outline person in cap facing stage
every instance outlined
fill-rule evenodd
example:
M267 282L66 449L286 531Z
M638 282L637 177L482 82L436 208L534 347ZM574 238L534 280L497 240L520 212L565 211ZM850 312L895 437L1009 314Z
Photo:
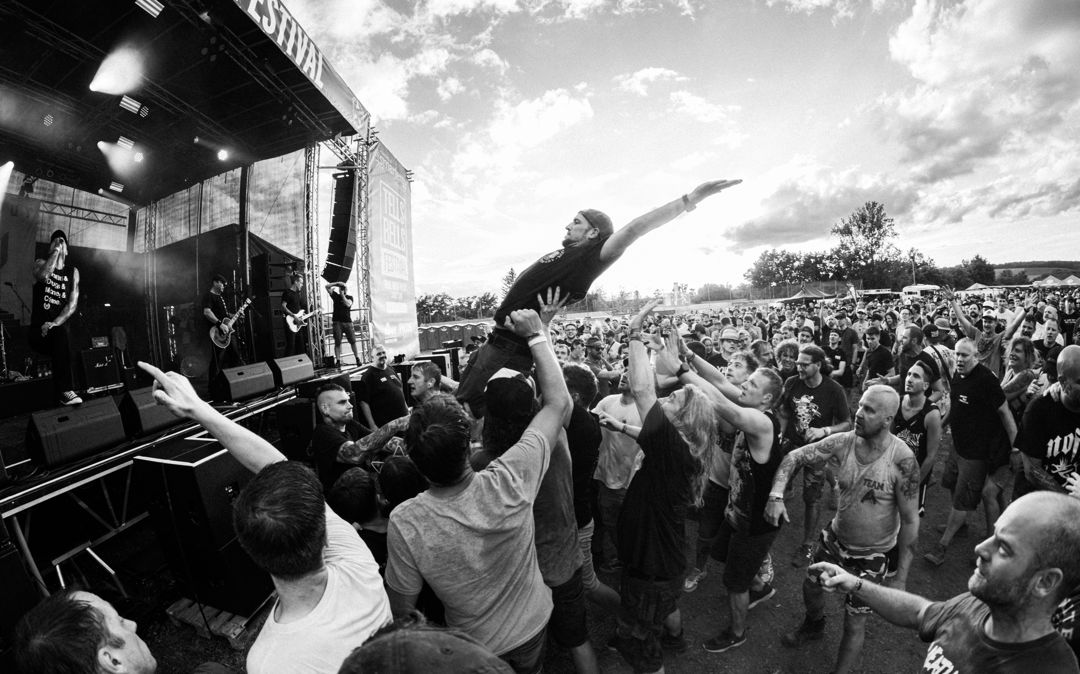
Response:
M524 308L539 310L537 298L558 287L571 304L583 299L594 281L623 255L629 246L646 234L696 207L699 202L741 182L737 180L718 180L701 184L689 193L636 218L616 232L609 216L595 209L587 209L577 212L566 227L561 248L540 258L517 277L494 316L495 326L487 343L482 347L475 362L464 375L456 395L460 402L467 404L474 417L483 417L483 390L492 374L504 367L526 372L532 365L532 356L526 343L505 326L510 310Z
M34 350L51 357L54 385L58 402L64 405L76 405L82 403L82 399L74 392L71 335L68 322L77 309L79 297L79 270L67 262L68 244L65 232L59 229L51 235L48 259L35 259L31 322L28 337L29 344Z

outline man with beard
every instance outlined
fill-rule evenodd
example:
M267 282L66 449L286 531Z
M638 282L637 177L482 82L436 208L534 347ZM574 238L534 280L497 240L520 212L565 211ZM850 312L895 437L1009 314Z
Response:
M878 385L870 387L862 396L856 416L855 431L837 433L789 453L777 469L765 514L766 521L778 526L781 518L787 518L784 502L784 490L791 475L798 467L816 467L823 472L828 465L837 477L840 501L836 516L821 533L819 547L812 562L829 562L862 579L881 580L888 569L887 553L894 547L900 548L895 583L904 588L918 536L917 496L919 479L918 465L911 450L889 430L899 406L898 396L892 388ZM834 671L840 674L850 671L861 652L869 606L852 593L848 595L842 637ZM785 646L798 647L809 641L823 638L825 623L825 598L815 572L810 572L804 581L803 588L806 615L802 625L781 639Z
M822 562L811 567L822 587L829 591L839 590L863 602L892 624L918 629L920 638L930 644L921 672L1034 672L1078 673L1077 659L1064 638L1055 629L1051 619L1059 602L1080 584L1080 500L1059 494L1041 491L1018 498L1002 514L989 537L976 546L976 568L968 581L968 592L943 602L933 602L917 595L867 582L832 563Z
M1037 489L1065 492L1070 478L1080 473L1080 345L1070 345L1061 351L1056 363L1060 396L1042 395L1032 401L1025 411L1018 444L1022 452L1024 470L1016 485L1018 495Z
M359 405L364 421L369 428L374 429L409 413L404 396L402 380L389 365L386 348L382 345L376 345L372 350L373 362L363 374L357 391Z
M899 395L903 395L905 381L908 369L918 358L923 349L924 333L920 328L914 325L910 325L899 334L900 345L897 357L896 374L882 376L878 380L867 383L888 385L894 388Z
M597 414L602 428L602 437L594 478L597 482L597 502L601 525L598 531L601 564L600 571L606 573L613 573L619 571L617 524L626 492L634 475L641 465L644 456L635 439L626 433L628 427L641 427L641 420L630 388L628 374L624 371L619 380L618 393L607 396L594 407L593 412Z
M561 249L545 255L520 274L506 294L494 317L495 326L490 338L482 347L475 363L463 377L456 396L477 417L483 417L483 390L492 374L504 367L526 372L532 365L532 357L526 344L504 323L510 311L523 308L537 310L545 295L558 287L565 302L574 303L584 298L595 280L622 256L631 245L643 236L696 207L698 203L728 188L739 184L742 180L718 180L703 183L690 192L636 218L616 232L609 216L599 210L587 209L577 212L566 227Z
M987 367L995 377L1000 378L1003 370L1003 357L1004 347L1016 332L1027 314L1027 309L1018 310L1012 321L1008 323L1003 331L997 332L997 314L989 309L983 312L979 329L965 315L952 290L945 289L945 296L951 303L965 335L974 342L979 363Z

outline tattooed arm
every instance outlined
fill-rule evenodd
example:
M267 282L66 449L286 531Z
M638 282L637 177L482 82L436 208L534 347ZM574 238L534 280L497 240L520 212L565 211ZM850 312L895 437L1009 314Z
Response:
M904 457L897 464L898 472L895 479L894 491L901 521L898 537L898 548L899 554L897 571L893 586L899 589L905 589L908 574L918 540L919 521L918 506L918 494L921 473L917 461L909 450L905 450Z
M1021 453L1024 474L1029 483L1040 489L1063 493L1067 493L1065 488L1047 471L1041 466L1041 460L1030 456L1025 453Z
M832 458L837 450L850 441L850 437L846 434L828 436L822 440L794 450L786 455L777 469L767 505L764 513L766 521L773 525L779 525L781 517L789 521L782 496L775 497L783 494L791 474L803 466L821 467Z
M353 465L362 465L365 459L371 454L380 449L397 433L405 430L411 416L407 414L386 424L367 436L355 442L345 442L337 451L337 462Z

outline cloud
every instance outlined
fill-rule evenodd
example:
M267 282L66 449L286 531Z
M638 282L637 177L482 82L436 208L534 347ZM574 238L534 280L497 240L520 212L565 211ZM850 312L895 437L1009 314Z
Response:
M907 215L916 203L918 195L914 185L898 183L881 175L868 175L855 168L839 171L802 160L796 160L766 178L774 181L775 187L761 199L760 210L764 213L726 232L734 250L740 251L759 246L784 246L811 241L827 236L834 224L869 201L883 203L891 217Z
M659 67L649 67L637 71L633 73L618 75L613 78L617 89L642 96L647 96L649 85L660 81L679 82L685 81L688 79L671 69Z
M704 0L523 0L523 4L532 15L543 21L563 21L587 19L601 14L624 15L655 14L674 8L680 15L692 17L706 4Z
M742 107L735 105L721 105L712 103L702 97L687 91L676 91L669 96L674 111L680 113L688 115L698 121L709 123L727 123L731 121L731 115L740 111Z
M860 8L867 6L874 11L879 11L889 6L897 4L899 0L767 0L766 4L770 7L779 6L792 13L812 14L818 11L832 11L834 22L842 19L851 19Z
M464 86L458 78L454 77L448 77L440 82L437 88L437 94L442 101L446 101L464 90Z
M519 10L517 0L429 0L426 7L427 13L435 17L446 17L485 11L491 11L499 13L511 13Z

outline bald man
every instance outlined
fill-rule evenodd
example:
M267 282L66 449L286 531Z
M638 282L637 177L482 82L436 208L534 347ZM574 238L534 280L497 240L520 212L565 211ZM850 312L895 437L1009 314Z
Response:
M1070 345L1061 350L1056 359L1059 393L1050 392L1033 400L1024 413L1022 429L1017 443L1022 453L1024 471L1016 483L1016 494L1023 494L1037 490L1065 492L1070 478L1080 472L1080 345Z
M840 566L828 562L811 566L824 590L840 590L866 604L892 624L918 629L920 638L930 644L921 672L1079 672L1076 657L1055 625L1059 619L1054 614L1060 602L1080 583L1080 500L1052 492L1037 492L1021 497L1008 506L996 522L993 534L975 547L976 567L968 582L968 592L939 603L900 590L883 587L859 578Z
M765 514L766 520L775 525L787 517L784 502L784 493L790 474L801 467L830 468L837 479L840 492L840 505L833 520L822 530L814 562L828 562L861 579L881 581L889 570L888 552L895 546L899 548L895 585L904 589L918 535L919 518L917 506L920 472L913 450L889 431L900 404L899 395L888 385L872 385L862 396L855 417L855 430L834 434L790 452L777 469ZM806 614L803 624L782 638L783 645L794 648L824 637L826 596L813 571L802 583ZM870 606L852 594L846 598L846 610L841 641L834 671L843 674L855 666L863 644L866 618L871 612Z

